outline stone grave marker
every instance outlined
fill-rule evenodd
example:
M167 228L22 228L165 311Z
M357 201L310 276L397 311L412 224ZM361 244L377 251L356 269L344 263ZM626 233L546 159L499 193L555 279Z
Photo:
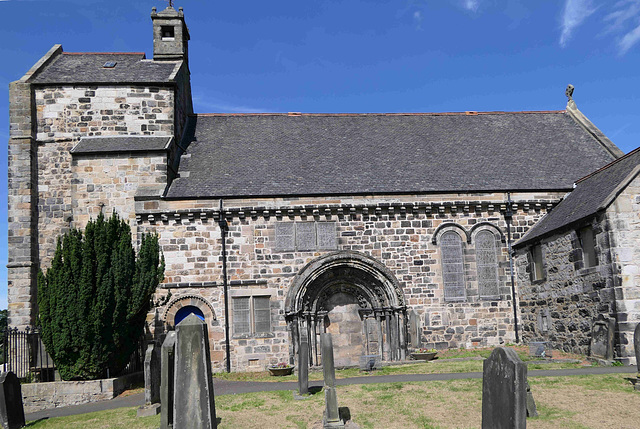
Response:
M615 323L614 319L600 314L594 322L592 327L590 348L591 352L591 356L597 358L605 360L613 360L613 347L614 341Z
M212 429L217 427L214 396L214 391L209 350L208 337L206 325L194 314L190 314L176 326L174 399L173 422L173 429Z
M323 419L323 428L327 429L332 428L344 428L344 424L340 418L339 410L335 385L335 371L333 353L332 335L328 333L321 334L322 354L322 360L324 381L325 399L325 409Z
M298 393L300 396L307 395L309 392L308 371L309 369L309 345L307 337L303 336L300 341L300 345L298 355Z
M145 394L145 404L137 409L137 417L144 417L153 415L157 415L160 411L160 393L161 375L159 347L153 342L148 345L145 353L144 368Z
M380 355L361 355L359 358L359 369L362 371L371 371L376 369L380 369L382 365L381 363L381 359Z
M640 390L640 323L638 323L634 331L634 348L636 360L637 373L636 382L634 385L635 390Z
M412 310L409 315L410 337L410 344L412 348L417 349L421 348L420 318L416 311Z
M527 400L526 409L527 417L537 417L538 415L537 409L533 395L529 384L527 380L526 384Z
M161 386L160 390L161 410L161 429L172 429L173 421L174 378L175 360L175 354L176 332L171 330L167 335L162 345L161 352Z
M18 378L12 371L0 373L0 423L3 429L18 429L25 426L25 418L22 397L20 382Z
M520 359L514 350L501 347L494 349L489 358L483 362L482 415L482 429L521 429L526 427L527 403L527 367Z

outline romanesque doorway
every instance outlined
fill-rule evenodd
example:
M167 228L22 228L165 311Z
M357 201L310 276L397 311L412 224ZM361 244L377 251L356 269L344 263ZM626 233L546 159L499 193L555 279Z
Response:
M286 298L286 314L293 346L290 353L296 357L300 339L305 338L309 341L310 365L321 364L320 334L324 332L333 334L335 366L357 366L362 355L378 355L384 360L400 360L406 358L407 319L403 293L398 281L384 265L369 256L354 252L336 252L315 260L302 269L295 278Z

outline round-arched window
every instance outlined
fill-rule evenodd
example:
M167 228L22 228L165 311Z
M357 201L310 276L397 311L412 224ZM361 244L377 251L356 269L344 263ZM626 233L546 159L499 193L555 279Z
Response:
M174 322L174 326L181 322L184 319L191 314L194 314L203 321L205 320L203 312L199 308L195 306L187 306L180 308L177 312L175 316Z

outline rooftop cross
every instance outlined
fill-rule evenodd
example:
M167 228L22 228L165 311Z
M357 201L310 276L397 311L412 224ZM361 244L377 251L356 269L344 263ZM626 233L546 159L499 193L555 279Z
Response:
M168 2L169 6L169 7L173 8L173 0L164 0Z

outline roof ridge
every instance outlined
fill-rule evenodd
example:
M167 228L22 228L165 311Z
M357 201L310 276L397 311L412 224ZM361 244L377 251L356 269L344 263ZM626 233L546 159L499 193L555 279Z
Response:
M549 110L547 111L477 111L455 112L396 112L386 113L382 112L374 113L311 113L289 112L290 113L278 112L250 113L197 113L192 116L212 117L239 116L290 116L294 117L305 116L316 116L320 117L335 116L339 117L342 116L466 116L489 115L531 114L565 114L566 110Z
M618 158L602 167L591 173L590 174L579 179L575 182L577 184L603 171L618 163L619 162L624 160L636 153L640 151L640 146L632 151L626 154L619 158Z
M147 55L143 52L63 52L63 55Z

